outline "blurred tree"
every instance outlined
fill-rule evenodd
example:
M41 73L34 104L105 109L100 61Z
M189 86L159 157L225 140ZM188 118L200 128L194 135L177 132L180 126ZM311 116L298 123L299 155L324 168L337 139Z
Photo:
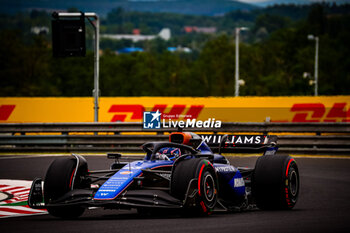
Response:
M234 64L235 58L234 51L234 46L233 41L228 38L225 34L213 40L209 41L203 49L198 59L195 63L196 74L199 76L198 78L202 81L203 95L208 96L220 96L233 95L234 91Z
M309 33L316 35L321 35L325 33L326 23L326 18L324 12L323 6L320 4L314 4L308 15L307 20L310 27L309 30L310 30Z
M264 28L270 33L279 29L285 28L289 26L290 25L292 21L289 18L281 16L276 15L262 14L256 18L255 25L253 31L253 32L257 32L259 29Z
M255 11L246 15L242 11L220 17L192 16L162 13L158 14L152 13L127 12L120 9L115 10L103 20L106 24L102 28L105 32L112 33L129 32L135 26L154 34L159 32L162 27L169 26L178 34L168 41L158 40L133 43L129 40L116 41L105 39L101 40L102 55L100 66L101 92L103 96L233 96L234 90L235 52L233 30L237 23L233 18L240 17L245 20L252 16L256 21L252 31L257 30L255 34L248 32L240 44L240 78L245 80L246 85L241 87L240 92L242 96L273 95L313 95L313 87L308 85L308 80L301 78L304 71L313 74L315 43L306 39L308 34L314 34L320 37L319 70L319 95L350 94L350 59L348 55L350 51L350 15L343 12L349 12L350 4L343 7L322 4L309 6L291 6L291 10L310 13L304 20L292 22L289 18L298 17L297 13L272 15L272 10L287 12L288 6L270 8ZM29 32L32 25L48 25L51 17L46 13L34 11L11 16L0 15L0 96L91 96L93 87L93 53L89 51L85 58L75 58L55 59L51 57L50 36L35 35ZM216 26L222 31L214 35L197 33L187 34L183 31L183 25ZM122 47L140 46L147 52L116 55L115 51ZM192 48L192 53L175 52L171 53L165 49L169 46L182 46ZM258 33L261 40L253 40Z

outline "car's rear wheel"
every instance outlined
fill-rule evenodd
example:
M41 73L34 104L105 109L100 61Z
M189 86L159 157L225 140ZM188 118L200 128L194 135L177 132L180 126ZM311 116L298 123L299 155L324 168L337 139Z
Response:
M81 185L80 174L77 174L73 182L77 161L73 158L60 158L53 161L48 170L45 177L44 188L44 200L46 205L56 203L54 202L72 189L73 185L75 189ZM78 206L71 207L70 205L66 207L47 207L48 212L52 215L56 217L65 218L76 218L83 214L85 208Z
M197 214L206 215L210 214L215 206L217 201L217 179L214 168L209 161L197 158L193 159L189 159L179 162L173 169L171 183L171 194L181 200L184 200L188 190L189 185L192 179L196 179L194 185L198 190L195 202L190 205L184 206L189 212Z
M264 155L257 160L254 172L252 178L252 192L257 205L260 209L270 210L277 209L292 209L295 205L297 201L299 193L300 183L298 168L294 159L286 155Z

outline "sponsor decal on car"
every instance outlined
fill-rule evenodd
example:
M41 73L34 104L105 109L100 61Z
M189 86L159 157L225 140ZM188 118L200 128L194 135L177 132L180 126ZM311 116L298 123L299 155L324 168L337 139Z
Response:
M124 172L120 172L120 174L125 175L132 174L134 172L130 171L122 171Z
M266 136L264 135L228 135L227 141L226 142L230 144L263 144L265 140ZM216 144L221 142L221 140L224 135L201 135L202 139L207 143L212 144Z
M236 169L234 167L230 166L216 166L215 169L216 171L221 173L222 172L226 173L227 172L236 172Z
M245 186L245 184L243 178L235 178L234 181L234 187L236 188L237 187L241 187Z
M265 155L272 155L276 154L276 151L278 151L274 149L272 150L267 150L265 153Z

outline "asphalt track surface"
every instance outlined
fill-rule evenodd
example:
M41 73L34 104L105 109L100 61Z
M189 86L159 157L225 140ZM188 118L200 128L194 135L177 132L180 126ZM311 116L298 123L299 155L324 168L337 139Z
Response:
M227 214L217 213L207 217L182 217L175 214L163 214L159 216L139 216L135 210L106 210L100 209L88 210L77 220L62 220L46 215L19 217L0 219L0 233L30 232L47 232L51 233L62 232L121 232L125 233L142 232L182 232L191 232L195 233L204 232L257 232L261 233L270 232L350 232L350 159L308 158L296 158L301 176L301 191L297 205L292 211L264 211L258 210ZM31 180L36 177L44 177L47 167L57 157L28 157L6 158L0 155L0 179L18 179ZM106 169L111 161L104 157L88 156L89 170ZM256 158L230 157L231 164L238 166L254 166Z

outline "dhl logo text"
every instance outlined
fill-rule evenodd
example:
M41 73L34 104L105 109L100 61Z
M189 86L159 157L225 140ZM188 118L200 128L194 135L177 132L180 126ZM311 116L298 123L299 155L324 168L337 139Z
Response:
M292 118L292 122L350 122L350 106L347 106L347 103L334 103L332 107L328 110L323 103L299 103L293 105L290 111L295 113L294 117Z
M8 119L14 110L16 106L17 105L0 105L0 121L4 121L8 120Z

